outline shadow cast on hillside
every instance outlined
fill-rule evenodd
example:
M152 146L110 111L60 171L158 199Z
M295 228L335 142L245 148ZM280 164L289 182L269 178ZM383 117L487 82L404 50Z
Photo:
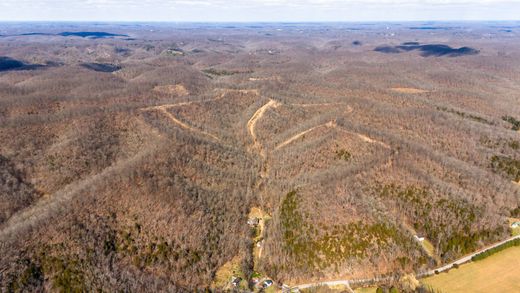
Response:
M479 50L469 47L453 48L447 45L437 44L433 44L421 45L416 42L406 42L401 45L397 46L379 46L374 49L374 51L389 54L395 54L412 51L421 51L420 55L424 57L440 57L444 56L451 57L457 57L469 55L474 55L479 54Z
M8 57L4 56L0 56L0 72L3 72L17 70L30 70L43 69L49 67L55 67L60 65L54 62L47 62L44 64L28 64L22 61L18 60Z

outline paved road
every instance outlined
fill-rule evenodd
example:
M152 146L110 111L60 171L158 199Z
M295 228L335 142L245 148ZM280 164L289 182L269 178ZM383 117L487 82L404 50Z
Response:
M349 280L345 280L327 281L311 283L303 284L291 287L292 290L308 289L309 288L321 286L332 286L343 285L347 287L349 292L353 292L349 285L354 284L363 284L375 282L381 282L386 281L391 279L391 277L385 277L383 278L361 279ZM448 270L452 268L454 264L460 265L470 261L473 256L491 249L513 240L516 239L520 239L520 235L517 235L484 248L477 251L471 254L465 256L457 260L435 269L430 270L424 273L415 274L419 277L424 277L429 276L435 274L435 271L442 272Z

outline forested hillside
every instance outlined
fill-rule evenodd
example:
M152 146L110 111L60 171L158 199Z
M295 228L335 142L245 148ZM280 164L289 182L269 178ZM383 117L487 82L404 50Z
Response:
M468 24L427 32L403 26L344 24L203 26L191 25L114 25L64 24L53 26L0 24L0 265L0 292L161 291L227 290L233 274L244 278L236 290L254 289L253 279L270 278L278 285L338 278L365 278L425 271L510 236L508 218L518 217L520 206L520 95L519 32L507 33L483 24ZM248 224L252 214L261 214L258 226ZM416 236L425 238L434 248L428 251ZM227 275L226 268L233 266L235 271ZM217 282L222 275L226 286ZM485 33L495 37L480 38Z

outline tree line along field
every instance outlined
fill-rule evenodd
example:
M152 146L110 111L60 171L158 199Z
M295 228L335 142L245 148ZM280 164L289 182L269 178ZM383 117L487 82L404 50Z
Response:
M156 24L37 24L0 24L0 272L0 291L186 291L229 288L222 274L229 266L244 279L241 287L255 289L253 278L273 279L277 285L343 278L349 279L401 275L428 270L510 236L509 218L520 218L520 160L519 55L516 46L520 31L505 32L487 23L447 25L439 30L413 28L422 24L370 24L252 24L234 25ZM247 223L252 207L267 215L261 230L252 229ZM434 248L426 252L415 236L425 237Z
M516 246L504 250L490 256L485 259L466 264L457 269L450 270L448 273L444 273L427 278L423 282L436 290L452 292L465 292L469 291L476 292L489 292L493 291L500 292L511 292L518 291L520 288L517 281L516 270L519 264L519 260L520 247Z

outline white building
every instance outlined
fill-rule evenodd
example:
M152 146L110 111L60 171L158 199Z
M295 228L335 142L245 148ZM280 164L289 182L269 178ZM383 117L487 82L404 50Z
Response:
M247 224L253 227L256 227L259 223L260 219L259 221L259 218L255 218L257 217L249 219L248 218Z
M425 238L423 237L417 236L419 235L414 235L414 237L417 241L421 242L425 240Z

